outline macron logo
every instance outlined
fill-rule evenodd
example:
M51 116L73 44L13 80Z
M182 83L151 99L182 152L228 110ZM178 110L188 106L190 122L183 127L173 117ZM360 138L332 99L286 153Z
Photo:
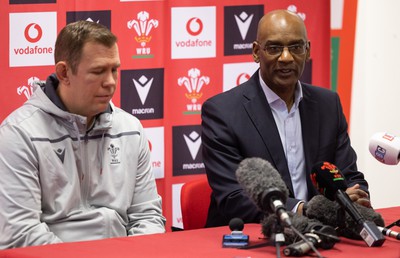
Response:
M154 78L152 78L149 80L146 76L142 75L137 82L134 78L133 81L134 85L137 91L142 104L143 106L146 100L150 89Z
M239 15L240 16L234 15L238 27L242 38L244 41L246 37L252 20L254 15L252 13L249 17L247 13L243 12Z
M65 149L56 149L58 150L54 150L56 154L61 161L63 163L64 163L65 151Z
M189 136L185 135L183 135L186 143L191 155L193 160L195 160L201 145L201 138L199 134L197 132L193 131Z
M90 17L85 20L88 21L96 23L100 23L100 20L95 21Z

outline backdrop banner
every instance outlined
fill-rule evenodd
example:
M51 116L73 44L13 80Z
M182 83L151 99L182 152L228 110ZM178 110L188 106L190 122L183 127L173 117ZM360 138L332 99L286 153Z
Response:
M322 87L330 88L331 41L330 32L330 0L271 0L267 1L253 0L201 0L197 1L181 0L150 1L128 0L85 0L11 0L0 2L0 10L4 11L0 18L0 34L4 36L0 43L0 70L2 81L0 100L0 121L31 97L33 81L43 80L54 71L54 45L57 34L66 24L79 20L88 20L103 24L117 35L121 61L119 76L119 86L113 98L113 103L140 119L145 127L152 153L152 163L157 180L158 190L163 199L163 210L167 220L167 229L183 227L180 209L180 189L183 183L206 175L201 153L201 106L207 98L236 86L249 78L258 68L251 55L252 44L255 39L258 21L266 13L274 9L288 9L298 14L305 21L311 46L311 61L307 63L302 80Z

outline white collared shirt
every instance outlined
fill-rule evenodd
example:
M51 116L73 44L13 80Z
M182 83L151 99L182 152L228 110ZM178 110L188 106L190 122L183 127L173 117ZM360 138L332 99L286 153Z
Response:
M304 152L303 146L301 122L299 108L299 104L303 97L303 95L300 82L297 83L295 91L295 98L294 103L290 111L287 110L286 103L275 93L270 89L262 79L260 73L259 76L261 85L271 109L274 119L278 129L285 154L289 170L294 191L295 199L307 200L307 189Z

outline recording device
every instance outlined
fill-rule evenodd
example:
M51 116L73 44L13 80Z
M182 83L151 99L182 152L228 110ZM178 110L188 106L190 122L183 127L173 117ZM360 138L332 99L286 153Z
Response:
M343 175L336 166L328 162L320 162L313 166L311 174L312 182L321 193L330 200L335 200L340 205L341 209L339 209L337 219L345 225L345 214L340 212L344 209L356 223L356 231L367 244L369 246L380 246L384 243L385 239L381 232L373 221L365 220L358 210L355 207L346 192L347 186ZM343 228L343 224L338 226ZM308 205L307 210L310 209Z
M399 163L400 159L400 138L390 134L383 132L378 132L373 135L370 141L369 146L369 150L373 157L379 161L384 164L391 165L395 165Z
M223 247L227 247L240 248L248 246L249 242L249 236L244 234L243 233L242 231L244 227L244 223L242 219L238 218L232 218L229 223L229 227L231 231L231 234L227 235L223 235L223 239L222 244Z
M291 222L285 206L286 199L289 193L286 185L283 181L279 173L269 162L260 158L246 158L240 163L238 168L236 171L236 177L239 183L247 194L262 211L267 214L275 213L279 219L280 222L285 226L290 226Z

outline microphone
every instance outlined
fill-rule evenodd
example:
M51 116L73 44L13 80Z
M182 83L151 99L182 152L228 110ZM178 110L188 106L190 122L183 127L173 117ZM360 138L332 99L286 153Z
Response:
M225 247L235 247L239 248L246 247L249 243L249 236L244 234L243 233L242 231L244 227L244 223L242 219L238 218L234 218L230 220L229 225L230 231L231 229L231 234L227 235L223 235L223 239L222 246Z
M355 207L353 203L345 191L347 187L344 177L336 166L328 162L320 162L313 166L311 174L311 180L320 192L330 200L335 200L352 218L356 223L357 232L367 244L369 246L380 246L384 243L385 239L382 233L374 222L365 220L360 213ZM341 213L337 213L338 215L337 219L345 219L340 217Z
M340 206L336 203L329 200L325 197L321 195L317 195L312 198L307 204L307 217L314 220L320 221L325 224L336 228L339 227L339 223L337 219L336 213ZM381 215L375 211L371 208L368 208L357 203L352 203L355 207L360 213L365 220L374 222L379 230L383 235L400 240L400 233L392 230L384 226L384 221ZM345 222L345 226L336 230L343 236L352 239L363 240L357 231L357 226L353 219L346 213Z
M400 138L384 132L378 132L373 135L370 141L369 146L369 150L372 155L376 159L382 163L388 165L395 165L399 163L400 159Z
M390 236L388 237L394 238L398 240L400 240L400 233L384 227L378 226L378 229L386 236Z
M325 196L321 195L315 195L311 200L307 202L306 209L306 215L308 218L317 220L326 225L329 225L337 229L339 235L352 239L363 240L358 231L358 225L356 221L354 221L350 215L346 213L344 220L345 221L344 225L338 221L337 212L342 208L339 204L326 198ZM376 225L380 226L384 226L384 221L381 215L373 210L372 208L368 208L357 203L352 203L364 219L368 221L373 221Z
M293 227L303 234L307 233L311 233L316 234L320 237L322 241L320 246L324 249L329 249L333 247L335 243L340 241L337 235L336 231L332 226L326 225L316 219L311 218L289 211L288 213L292 223ZM273 227L277 218L275 214L270 215L265 217L261 222L262 228L261 232L265 237L270 238L274 233ZM298 235L290 228L284 228L283 232L285 239L285 244L288 245L294 243L298 240Z
M278 171L267 161L260 158L247 158L241 161L236 172L236 177L240 185L243 187L244 191L263 212L268 214L275 213L284 226L290 226L291 222L285 206L286 199L289 194L286 184L283 181Z

